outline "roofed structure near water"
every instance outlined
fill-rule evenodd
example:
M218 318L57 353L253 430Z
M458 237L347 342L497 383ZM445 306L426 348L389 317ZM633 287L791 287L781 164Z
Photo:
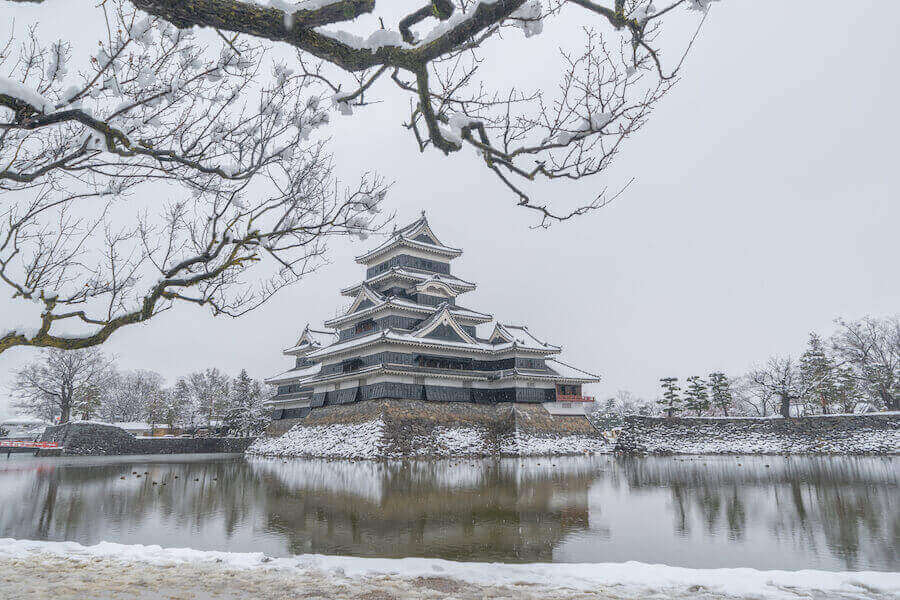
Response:
M347 309L325 323L326 329L316 330L307 325L294 345L283 352L296 360L292 368L266 381L278 387L278 393L269 402L275 420L302 419L318 407L377 399L396 399L493 404L506 402L542 403L549 408L592 400L582 395L582 385L600 380L598 376L572 366L558 357L563 348L532 333L526 326L507 324L494 320L493 316L461 305L458 298L476 288L475 284L451 274L451 263L463 250L444 244L433 231L423 211L421 218L395 232L383 243L355 259L367 269L363 280L340 291L352 299ZM484 327L486 336L478 336L478 326Z

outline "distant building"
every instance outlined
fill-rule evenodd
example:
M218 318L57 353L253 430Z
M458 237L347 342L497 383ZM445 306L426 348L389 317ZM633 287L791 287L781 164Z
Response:
M171 433L167 425L159 424L151 424L144 422L116 422L110 424L124 430L136 436L159 436Z
M158 437L174 433L174 431L170 430L169 426L164 424L152 424L145 422L136 421L132 422L121 422L85 421L73 420L74 423L85 422L94 424L111 426L119 428L135 436L142 437L150 437L148 436Z
M5 437L12 439L30 439L39 436L49 424L41 419L31 418L11 418L0 422L0 428L7 431Z
M443 402L469 402L487 404L506 402L544 403L553 414L585 414L590 399L582 395L582 384L599 381L598 376L571 366L559 358L561 347L538 338L526 327L493 321L493 316L461 306L457 298L476 288L475 284L451 274L451 261L462 254L462 250L443 244L431 229L423 211L421 218L397 231L381 245L355 259L366 268L365 279L340 291L354 300L346 311L325 323L327 329L315 330L307 325L296 344L283 352L296 360L293 368L266 381L277 386L277 394L268 402L275 420L304 417L318 407L376 399L410 399ZM484 326L488 336L479 338L475 327Z

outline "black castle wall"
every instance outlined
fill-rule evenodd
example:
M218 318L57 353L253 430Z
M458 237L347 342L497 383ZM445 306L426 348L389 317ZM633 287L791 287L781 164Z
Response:
M313 408L278 409L272 412L273 420L304 418L318 407L353 403L365 400L395 399L400 400L421 400L431 402L457 402L481 404L516 403L539 403L555 401L555 389L513 387L496 389L489 389L426 385L395 382L382 382L359 387L313 394Z
M398 255L390 259L367 268L366 276L367 280L394 267L401 267L442 274L450 274L450 264L434 260L420 258L408 255Z

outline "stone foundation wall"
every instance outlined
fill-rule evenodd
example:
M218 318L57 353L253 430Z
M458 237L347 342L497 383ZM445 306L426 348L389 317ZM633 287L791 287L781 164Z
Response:
M665 418L630 416L626 417L615 447L615 451L637 454L870 454L883 455L900 454L900 413L875 415L848 415L794 418L790 419L776 418Z
M327 406L315 409L306 418L293 420L295 425L283 435L260 440L248 449L248 454L335 458L346 457L375 459L407 457L500 456L557 455L610 451L611 447L583 416L551 416L541 405L517 403L490 405L390 399L365 401L346 405Z
M140 454L185 454L208 453L243 453L252 442L253 438L138 438L118 427L113 426L88 423L71 423L47 428L39 441L56 442L63 446L64 455L117 455Z

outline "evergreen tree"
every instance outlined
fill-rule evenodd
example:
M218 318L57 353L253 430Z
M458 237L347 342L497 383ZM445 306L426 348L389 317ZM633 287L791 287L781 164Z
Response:
M242 430L244 425L245 416L250 404L250 400L252 381L244 368L242 369L237 378L233 380L230 391L224 416L224 424L230 431L235 432Z
M617 412L618 405L615 398L611 397L606 400L604 406L599 411L604 414L609 414Z
M225 415L225 424L231 432L241 435L256 435L262 432L268 424L268 416L263 406L264 396L261 384L257 381L250 378L246 370L242 370L237 378L232 382L227 411Z
M679 378L675 377L660 378L663 395L661 399L657 400L658 404L662 405L667 417L672 418L675 414L681 410L681 398L679 393L681 390L677 383Z
M684 407L688 410L694 410L700 416L702 412L709 409L710 405L707 384L701 377L695 375L687 378L687 382L688 386L685 392Z
M172 393L172 401L177 410L174 416L174 420L180 425L187 428L193 428L199 421L199 408L191 387L186 379L180 378L176 383Z
M830 404L836 400L835 377L835 370L833 362L827 355L822 341L815 332L810 333L806 351L802 354L799 360L799 370L802 393L802 402L820 407L823 414L828 414Z
M258 380L253 380L251 391L249 409L245 421L245 430L248 435L258 435L264 432L271 420L271 412L267 410L263 403L268 397L266 391Z
M721 410L725 416L728 416L728 410L732 407L733 399L731 388L731 383L723 372L714 372L709 374L709 386L712 406Z
M834 398L843 413L853 413L856 408L857 404L865 399L865 394L861 387L852 367L844 365L836 369L834 377Z

